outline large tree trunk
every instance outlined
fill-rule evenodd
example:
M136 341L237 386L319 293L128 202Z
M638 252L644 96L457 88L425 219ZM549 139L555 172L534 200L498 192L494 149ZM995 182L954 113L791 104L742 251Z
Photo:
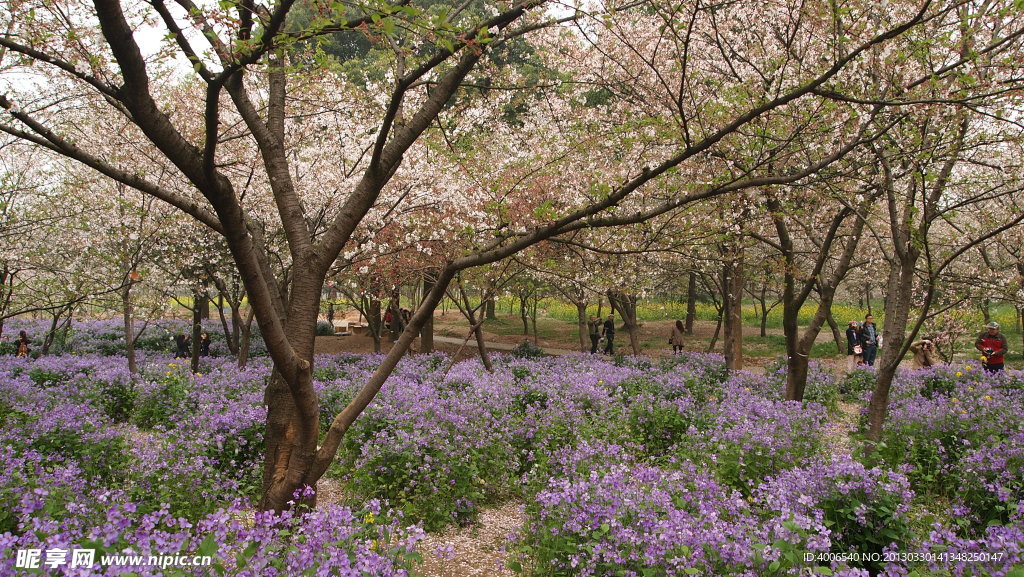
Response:
M692 335L696 316L697 284L697 278L696 273L691 272L688 279L686 316L685 321L685 333Z
M899 261L893 264L888 277L884 327L885 344L877 370L875 387L872 393L868 408L867 452L871 452L875 444L881 441L883 426L887 413L890 388L905 348L904 344L912 303L915 267L920 250L911 246L907 251L899 255Z
M282 367L276 363L264 394L264 402L267 406L266 447L263 477L263 491L259 506L263 510L283 510L288 508L296 492L308 485L314 489L321 474L314 476L313 467L318 448L319 432L319 401L312 383L312 375L316 320L319 312L322 283L309 278L294 281L288 300L287 319L280 319L287 336L287 343L297 354L296 363ZM296 503L316 505L314 496L295 499ZM280 346L281 343L267 342L268 348Z
M381 344L384 327L382 313L382 304L379 299L372 297L363 297L364 315L367 320L367 327L373 342L373 349L376 354L382 352Z
M731 370L741 370L743 366L742 349L742 300L744 283L743 272L743 259L742 248L737 254L724 261L722 279L724 311L724 351L727 368Z

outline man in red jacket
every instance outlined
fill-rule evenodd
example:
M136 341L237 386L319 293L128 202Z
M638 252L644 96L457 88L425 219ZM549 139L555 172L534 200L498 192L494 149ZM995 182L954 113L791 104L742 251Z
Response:
M1006 337L999 332L999 324L995 322L991 322L985 325L986 331L980 334L975 344L976 348L983 353L982 359L985 369L991 372L996 372L1004 370L1004 356L1007 351L1008 346Z

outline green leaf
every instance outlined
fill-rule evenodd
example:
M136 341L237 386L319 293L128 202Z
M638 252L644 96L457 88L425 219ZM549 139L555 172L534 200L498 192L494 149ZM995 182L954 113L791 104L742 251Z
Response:
M196 555L213 557L218 550L219 546L214 536L211 534L204 539L197 549Z

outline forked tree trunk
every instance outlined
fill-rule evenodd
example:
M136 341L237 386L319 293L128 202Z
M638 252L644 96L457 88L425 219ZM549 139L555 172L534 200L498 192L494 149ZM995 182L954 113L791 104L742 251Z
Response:
M724 311L720 308L718 311L717 317L716 326L711 339L707 348L706 352L710 353L714 351L716 345L721 333L723 322Z
M613 310L619 313L630 340L631 349L634 355L641 355L641 348L639 338L639 329L637 319L637 304L635 296L616 291L608 291L608 299Z
M290 367L290 374L285 374L276 364L265 390L264 401L268 408L265 433L266 447L263 476L263 491L259 506L263 510L286 510L297 491L308 485L315 490L319 475L314 475L313 467L317 452L319 436L319 401L312 385L312 367L316 320L318 316L321 292L320 287L308 281L294 283L290 296L287 320L283 322L289 343L298 354L299 363ZM296 499L297 503L315 505L316 495L310 498Z
M826 320L831 330L834 341L836 345L838 354L844 354L846 349L846 341L845 336L839 328L837 321L835 320L830 307L827 313Z

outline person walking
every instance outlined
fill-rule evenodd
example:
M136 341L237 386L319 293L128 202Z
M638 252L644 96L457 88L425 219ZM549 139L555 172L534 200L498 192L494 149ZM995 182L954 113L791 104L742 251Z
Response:
M30 346L31 342L25 330L21 330L16 341L17 350L16 355L19 357L28 357L30 353Z
M865 320L861 327L860 340L863 351L863 363L869 366L873 366L876 358L878 343L878 334L877 327L873 321L873 316L869 313L865 318Z
M590 353L595 355L598 351L599 342L601 337L601 323L596 315L590 315L589 320L587 324L588 328L588 332L592 345Z
M847 354L847 365L848 371L852 370L856 367L863 364L863 350L860 341L860 325L856 321L850 320L846 331L846 335L848 347Z
M604 350L604 354L613 355L614 353L614 345L615 327L614 314L609 314L606 321L603 324L602 335L606 340L606 345Z
M681 320L677 320L674 325L669 339L669 343L673 349L673 354L678 354L682 353L684 346L683 340L685 331L683 323Z
M986 330L980 334L975 343L975 347L983 354L982 361L985 370L993 373L1003 371L1004 369L1004 356L1008 349L1007 339L1000 331L1000 325L996 322L991 322L984 326Z
M928 337L910 344L910 350L914 355L912 363L913 368L927 368L938 364L935 354L936 350L933 337Z

